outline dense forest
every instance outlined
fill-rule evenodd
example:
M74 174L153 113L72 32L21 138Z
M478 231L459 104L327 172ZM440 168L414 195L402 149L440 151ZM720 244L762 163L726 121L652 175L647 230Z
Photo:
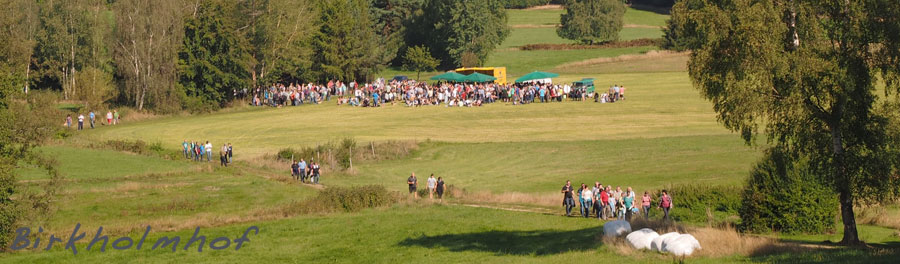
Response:
M438 60L440 70L483 63L491 51L508 35L505 8L509 1L501 0L464 1L440 0L176 0L169 1L129 0L0 0L5 7L0 18L0 83L5 91L54 90L66 100L80 101L90 106L112 104L165 113L198 108L219 108L234 99L234 91L275 82L320 82L333 79L367 81L385 67L400 66L409 47L423 46Z

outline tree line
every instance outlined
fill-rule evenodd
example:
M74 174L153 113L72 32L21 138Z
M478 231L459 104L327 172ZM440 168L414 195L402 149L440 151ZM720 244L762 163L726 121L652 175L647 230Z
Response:
M408 49L418 47L413 53L436 59L441 69L481 64L508 34L504 0L463 1L443 0L189 0L162 1L138 0L0 0L7 7L0 12L0 39L4 44L0 49L0 84L12 91L28 92L35 89L57 90L65 100L84 101L90 107L111 103L160 112L213 109L224 106L234 99L234 91L277 82L318 82L334 79L349 81L372 81L374 74L386 67L402 65Z

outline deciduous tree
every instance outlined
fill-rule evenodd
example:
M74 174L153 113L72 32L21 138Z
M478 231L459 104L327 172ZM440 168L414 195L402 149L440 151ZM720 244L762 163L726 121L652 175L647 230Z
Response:
M427 71L434 70L440 62L431 56L430 51L427 47L420 46L416 46L408 49L404 57L404 65L408 70L412 70L416 71L417 75L416 79L418 80L420 76L419 75L421 71Z
M561 25L557 29L557 33L560 37L591 44L613 41L617 40L619 32L623 29L623 19L626 9L622 1L618 0L568 0L565 5L566 13L561 15L560 20Z
M688 39L681 44L693 51L689 64L690 76L702 95L712 101L720 121L728 128L739 133L750 143L761 127L772 145L796 157L808 159L812 171L837 194L843 222L843 244L860 243L854 213L854 204L858 202L881 202L897 196L900 186L897 167L899 163L896 108L900 100L900 7L895 0L827 1L688 0L676 3L672 20L683 22L674 26L675 36Z

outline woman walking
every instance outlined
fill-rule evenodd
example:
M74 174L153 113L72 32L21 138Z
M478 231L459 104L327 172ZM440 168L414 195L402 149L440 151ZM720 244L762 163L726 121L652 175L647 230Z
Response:
M649 219L649 210L651 206L652 201L651 197L647 191L645 191L642 197L642 207L645 219Z
M592 205L594 198L592 191L587 185L583 184L582 183L582 187L581 196L583 200L582 205L582 213L583 217L588 218L591 211Z

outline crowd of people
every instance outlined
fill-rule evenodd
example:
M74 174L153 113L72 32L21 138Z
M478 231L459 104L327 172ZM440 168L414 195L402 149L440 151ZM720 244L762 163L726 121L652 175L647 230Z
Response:
M429 198L433 200L435 196L441 201L446 187L445 183L442 177L435 178L433 172L427 180L427 191ZM407 183L409 187L409 192L414 198L418 198L418 182L414 172L413 172L409 178L407 178Z
M567 181L560 192L564 194L563 205L565 208L567 217L571 215L571 212L576 206L580 208L581 216L587 218L592 216L601 219L608 219L612 218L630 221L635 214L642 213L644 218L649 219L649 213L654 202L648 191L645 191L639 200L632 188L628 186L624 192L619 185L614 190L612 186L604 186L599 182L595 182L593 187L583 183L578 187L571 186L571 181ZM669 213L672 206L672 199L666 190L662 190L661 195L656 204L658 209L662 210L664 220L669 220ZM578 200L577 206L575 200L576 196Z
M71 130L75 124L73 121L77 121L77 127L74 129L80 130L84 130L84 122L88 121L91 129L94 129L97 117L94 111L90 111L87 117L82 113L78 113L77 120L73 120L72 114L68 114L65 121L65 126ZM107 122L106 125L115 125L119 124L119 114L117 110L107 111L106 118Z
M252 105L277 107L286 106L297 106L305 104L320 104L335 98L336 104L365 107L377 107L387 104L402 104L410 107L433 105L440 105L450 107L470 107L499 102L510 103L514 105L569 101L587 101L590 97L601 103L613 102L624 99L624 87L617 85L610 88L609 92L601 94L596 92L591 94L583 87L574 87L567 84L562 85L539 83L519 83L504 85L493 83L465 83L441 82L430 84L413 80L387 80L380 78L372 83L364 83L333 81L323 84L274 84L268 87L252 90Z
M320 175L320 165L316 162L311 159L308 164L302 157L299 161L291 161L291 175L294 180L298 180L302 183L307 183L318 184Z
M210 162L213 155L213 145L207 140L205 144L201 141L190 141L184 140L182 144L184 158L190 160L201 162L202 161ZM225 143L219 151L219 160L221 166L226 167L232 162L233 156L233 147L231 143Z

